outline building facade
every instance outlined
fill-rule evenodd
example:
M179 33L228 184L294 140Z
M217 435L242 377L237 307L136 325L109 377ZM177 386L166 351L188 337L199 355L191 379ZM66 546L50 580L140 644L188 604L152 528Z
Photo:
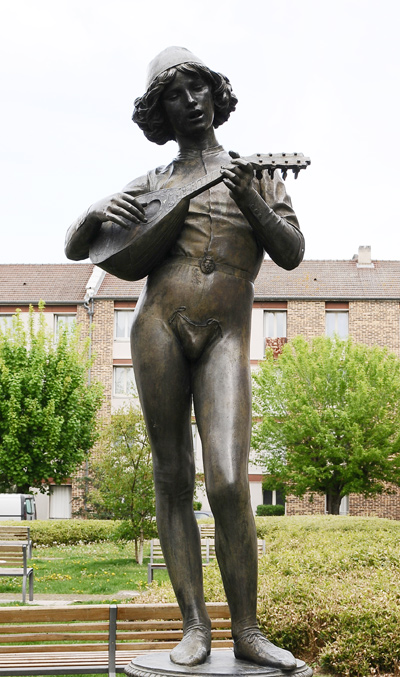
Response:
M264 357L266 344L278 352L283 343L300 334L307 339L323 334L353 337L356 341L388 348L400 358L400 261L372 261L370 247L360 247L358 254L348 261L304 261L294 271L284 271L269 260L265 260L255 283L250 355L253 370ZM96 357L89 378L103 382L105 397L100 415L107 420L114 411L127 404L134 396L134 381L130 350L129 332L136 303L144 283L119 280L89 263L68 263L64 264L0 265L0 322L7 322L18 307L26 314L30 304L36 307L40 299L44 299L47 322L56 335L59 326L76 321L82 326L82 337L90 336L91 349ZM39 516L43 518L70 517L82 498L78 482L72 481L61 487L53 487L49 497L38 497ZM374 515L400 520L400 490L393 494L370 499L351 495L343 500L341 511L351 515ZM262 492L262 469L250 465L249 476L253 510L261 503L280 503L282 498L277 491ZM306 497L302 500L288 495L285 502L287 515L325 513L325 500L323 496ZM201 444L194 422L193 436L198 472L202 473ZM209 508L205 494L199 496L205 510Z

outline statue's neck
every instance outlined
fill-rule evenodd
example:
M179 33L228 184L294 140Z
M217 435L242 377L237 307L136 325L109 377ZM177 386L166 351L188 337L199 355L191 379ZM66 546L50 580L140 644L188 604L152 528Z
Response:
M216 138L215 131L213 127L212 127L197 135L191 135L190 137L182 136L177 137L177 142L179 147L179 151L183 153L186 151L195 150L200 151L207 150L214 147L218 145L218 142Z

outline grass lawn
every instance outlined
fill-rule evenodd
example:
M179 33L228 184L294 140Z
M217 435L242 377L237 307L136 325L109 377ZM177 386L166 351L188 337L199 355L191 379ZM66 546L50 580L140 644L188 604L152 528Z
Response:
M145 590L147 583L147 569L148 555L143 565L136 564L134 558L134 545L130 543L126 544L118 544L107 542L90 544L74 545L59 545L52 547L35 547L30 565L34 567L34 593L50 595L54 594L85 595L83 594L114 595L121 591L136 591ZM0 578L0 593L19 593L21 589L21 579ZM164 569L154 573L157 581L168 580L168 574ZM117 596L115 600L120 601Z

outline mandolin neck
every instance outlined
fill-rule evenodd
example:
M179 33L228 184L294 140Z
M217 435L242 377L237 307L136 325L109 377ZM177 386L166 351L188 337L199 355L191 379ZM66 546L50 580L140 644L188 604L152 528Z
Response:
M223 181L223 176L221 172L222 167L217 170L215 170L209 174L190 183L186 185L181 188L181 197L191 199L196 196L203 192L209 188Z
M276 154L271 153L267 155L257 154L243 159L251 163L257 173L262 170L267 169L269 175L272 179L276 169L280 169L282 173L282 178L285 179L290 168L293 172L296 179L301 169L305 169L311 163L310 159L299 153L286 154L288 153ZM235 167L234 163L221 167L207 175L192 182L191 182L179 189L180 197L190 199L209 188L223 181L222 170Z

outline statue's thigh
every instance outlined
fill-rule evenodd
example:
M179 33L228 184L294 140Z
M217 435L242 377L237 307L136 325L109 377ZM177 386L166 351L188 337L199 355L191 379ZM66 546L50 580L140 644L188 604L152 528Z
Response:
M134 367L136 383L153 453L156 463L164 464L179 463L183 461L187 463L191 461L192 451L190 368L173 333L167 323L156 320L147 322L143 332L141 327L137 327L132 338L132 359Z
M238 332L236 335L231 333L215 344L207 357L195 371L193 387L196 420L202 442L205 474L209 486L216 480L223 478L227 483L246 482L251 429L251 383L247 344L243 339L243 334Z

